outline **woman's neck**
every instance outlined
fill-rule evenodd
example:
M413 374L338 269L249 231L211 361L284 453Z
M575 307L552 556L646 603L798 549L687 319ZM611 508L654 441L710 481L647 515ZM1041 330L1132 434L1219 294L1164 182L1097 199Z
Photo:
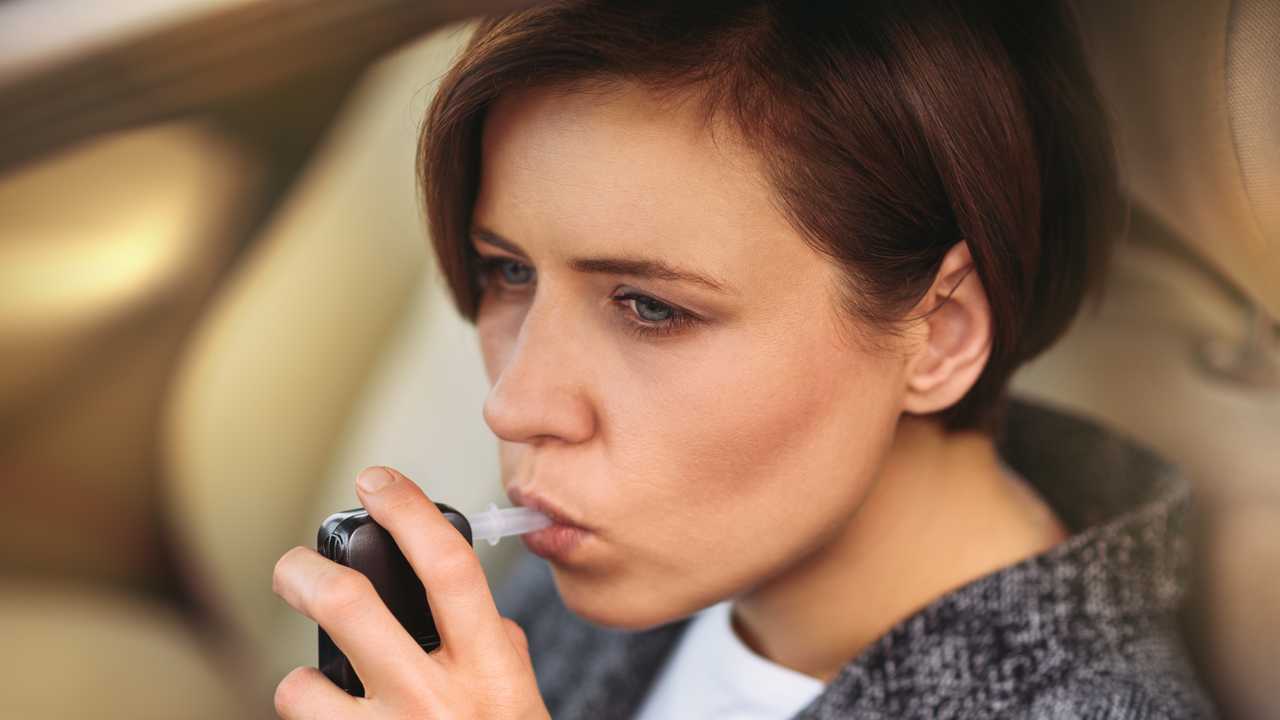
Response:
M734 604L733 627L743 641L757 653L773 661L827 682L849 661L898 622L945 593L983 575L1050 548L1068 534L1038 496L1004 473L991 438L978 433L945 434L935 423L904 414L882 470L864 503L830 542L779 575L741 597Z

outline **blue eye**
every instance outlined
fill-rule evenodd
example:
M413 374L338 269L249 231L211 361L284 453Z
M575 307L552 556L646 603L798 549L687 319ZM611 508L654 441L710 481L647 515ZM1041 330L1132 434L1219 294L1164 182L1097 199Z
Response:
M626 315L640 318L640 322L630 319L625 320L628 330L638 337L647 338L670 336L699 322L699 318L686 311L674 307L646 295L635 293L626 293L613 298L621 305L631 309Z
M495 272L499 275L501 284L505 286L526 286L532 279L535 272L532 268L518 261L507 258L486 258L481 261L477 277L477 281L481 288L487 288Z
M500 266L504 280L512 284L522 284L532 277L532 269L526 266L516 262L507 262Z
M654 299L643 296L637 296L632 299L634 308L639 317L647 322L665 322L674 315L674 309Z

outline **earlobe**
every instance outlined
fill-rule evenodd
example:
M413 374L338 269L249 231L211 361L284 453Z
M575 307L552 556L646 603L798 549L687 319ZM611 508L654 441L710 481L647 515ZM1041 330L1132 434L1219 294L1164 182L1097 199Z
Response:
M978 380L990 354L991 338L990 306L983 286L977 274L966 242L960 241L950 250L939 270L933 286L919 305L923 337L907 366L903 411L919 414L928 414L942 410L958 402Z

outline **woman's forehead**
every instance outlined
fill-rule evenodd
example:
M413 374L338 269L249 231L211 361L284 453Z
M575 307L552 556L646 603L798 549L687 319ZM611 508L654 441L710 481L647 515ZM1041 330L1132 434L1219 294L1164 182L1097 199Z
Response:
M491 108L485 121L479 194L473 222L510 238L512 233L526 237L521 246L534 245L565 257L605 249L687 259L730 279L752 277L752 268L773 263L791 263L799 252L814 254L797 236L777 206L761 162L729 132L716 131L714 139L691 104L658 104L651 93L632 83L607 92L576 93L556 88L532 88L503 96Z
M770 193L761 162L726 128L716 127L714 140L691 103L659 102L651 92L633 83L619 83L608 91L575 92L561 87L537 87L502 95L486 114L482 152L485 170L496 170L508 177L530 180L527 173L539 173L570 188L613 189L647 195L672 195L691 190L711 199L749 195L759 198Z

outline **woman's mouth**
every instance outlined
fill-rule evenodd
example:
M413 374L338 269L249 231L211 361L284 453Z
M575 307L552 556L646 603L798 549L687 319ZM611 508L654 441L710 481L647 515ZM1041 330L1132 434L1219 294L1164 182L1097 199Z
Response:
M581 527L556 523L548 527L521 535L521 540L530 551L539 556L550 560L563 562L568 559L573 551L581 542L589 532Z
M562 561L566 560L591 531L573 521L552 502L532 493L513 487L508 490L508 496L515 504L537 510L551 518L554 525L519 536L521 540L531 552L546 559Z
M580 522L570 514L560 509L559 505L546 498L527 490L523 490L515 485L507 489L507 495L513 504L536 510L546 515L555 523L585 529L589 529L584 523Z

